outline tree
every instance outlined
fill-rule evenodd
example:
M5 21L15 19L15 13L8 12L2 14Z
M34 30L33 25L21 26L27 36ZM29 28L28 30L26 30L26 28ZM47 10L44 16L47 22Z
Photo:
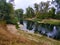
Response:
M5 10L6 12L5 11L6 14L4 19L8 22L11 22L12 24L12 20L16 17L14 17L14 9L12 4L11 3L7 3L6 6Z
M56 8L55 11L56 12L55 19L60 19L60 0L53 0L52 3L55 7Z
M39 4L35 3L34 5L35 11L35 17L37 18L39 14Z
M5 14L3 16L4 11L2 11L6 9L4 8L6 3L6 1L5 0L1 0L0 3L0 20L2 20L3 19Z
M39 5L36 3L35 2L34 7L36 12L38 12L39 8L38 9Z
M49 10L48 17L49 18L55 18L55 8L53 7Z
M16 11L15 9L15 14L19 19L19 20L23 18L23 9L17 9Z
M57 9L57 13L60 12L60 0L53 0L52 2L53 6L54 4Z
M6 0L0 0L0 20L5 20L7 24L8 23L13 23L13 21L11 20L15 19L14 16L14 9L12 4L11 3L7 3Z
M44 13L48 12L49 8L49 4L50 6L49 1L46 2L41 2L39 5L40 13Z
M39 5L34 7L38 7L38 11L36 11L36 17L42 19L48 18L48 14L49 6L49 4L50 6L49 1L45 2L40 2L40 4L37 4ZM35 3L35 5L36 5L36 4Z
M27 8L26 9L26 13L27 17L30 17L31 18L35 16L33 8L29 7Z

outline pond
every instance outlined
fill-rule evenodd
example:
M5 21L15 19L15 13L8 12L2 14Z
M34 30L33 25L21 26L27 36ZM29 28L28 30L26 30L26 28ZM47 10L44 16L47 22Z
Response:
M35 22L26 20L23 21L19 23L23 25L22 31L23 30L28 30L33 33L38 33L46 36L52 38L56 39L60 39L60 26L48 24L40 23Z

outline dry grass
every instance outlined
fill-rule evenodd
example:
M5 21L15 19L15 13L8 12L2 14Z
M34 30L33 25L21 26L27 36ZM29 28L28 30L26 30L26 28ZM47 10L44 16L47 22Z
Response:
M7 28L6 25L7 24L4 24L0 23L0 45L11 45L14 41L15 43L15 39L17 39L15 35L11 34L6 28Z
M60 41L59 41L52 39L49 38L41 35L39 34L33 34L26 32L22 30L19 31L22 36L25 37L29 40L31 40L32 44L35 45L60 45ZM34 43L36 44L33 44Z
M50 39L44 36L36 34L33 34L20 30L17 31L18 33L14 34L9 31L12 31L12 27L13 28L12 26L10 30L9 30L5 29L7 28L5 23L4 25L3 23L1 24L0 22L0 45L60 45L60 41L55 41L57 40ZM17 34L20 33L18 34L20 35L15 35ZM9 27L10 27L10 26L9 25ZM15 32L15 29L14 30Z
M34 42L35 43L31 42L31 40L29 40L21 35L16 35L10 32L11 31L6 29L7 28L5 24L2 25L0 22L0 45L35 45L36 44L36 42ZM17 33L16 33L17 34ZM32 44L33 43L33 44Z

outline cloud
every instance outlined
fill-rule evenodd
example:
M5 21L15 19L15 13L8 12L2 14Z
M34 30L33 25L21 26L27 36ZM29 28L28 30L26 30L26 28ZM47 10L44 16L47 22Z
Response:
M44 1L45 2L45 1L49 1L49 0L19 0L19 1L18 0L15 0L15 9L21 8L25 10L29 6L33 7L34 3L40 3L41 1ZM50 0L51 1L51 0Z

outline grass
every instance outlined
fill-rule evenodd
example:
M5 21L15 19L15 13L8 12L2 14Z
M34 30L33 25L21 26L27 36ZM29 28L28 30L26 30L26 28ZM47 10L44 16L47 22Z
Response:
M22 36L22 34L16 35L17 34L12 34L9 30L5 29L7 28L5 24L4 23L0 23L0 45L36 45L37 43L36 42L32 40L34 42L30 42L32 41L26 38L27 37ZM3 25L2 26L2 24L3 24ZM23 34L24 34L24 33L23 32Z
M2 22L2 24L0 21L0 45L17 45L22 43L20 42L24 43L26 42L24 42L25 40L25 39L19 36L15 35L11 33L9 33L11 32L7 30L6 24ZM26 39L26 41L27 41L27 40Z
M52 19L45 19L40 22L41 23L46 23L56 25L60 25L60 20Z
M3 26L0 22L0 45L10 45L15 44L13 43L17 40L14 39L17 39L15 35L11 34L6 28L6 27L5 23Z
M31 40L32 44L35 42L35 44L33 45L60 45L60 41L59 41L52 39L49 38L41 35L39 34L34 34L28 33L24 31L20 30L19 32L22 36L28 38L26 39Z
M4 24L5 25L1 25L4 23L1 24L0 22L0 45L60 45L60 41L59 41L52 39L46 37L39 34L28 33L27 31L19 30L18 31L19 35L12 34L9 30L6 29L6 25Z
M24 20L28 20L40 23L48 24L59 25L60 25L60 20L54 19L33 19L29 18Z

